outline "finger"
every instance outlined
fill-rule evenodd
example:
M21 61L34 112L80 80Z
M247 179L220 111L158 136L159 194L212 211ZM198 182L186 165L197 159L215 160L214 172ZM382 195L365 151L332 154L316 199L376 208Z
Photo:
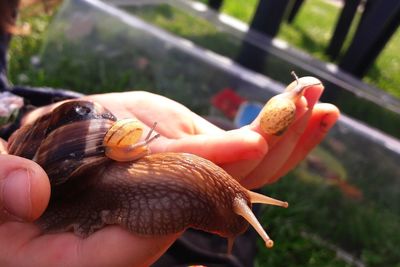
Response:
M170 139L165 141L160 151L152 151L157 152L182 152L191 153L210 160L217 164L239 161L239 160L256 159L261 158L267 153L267 143L261 135L247 129L238 129L235 130L217 133L210 135L195 135L189 136L179 139Z
M308 86L304 93L304 96L307 102L307 105L308 109L312 109L319 100L324 90L324 86L321 84L317 84L309 87Z
M0 160L1 164L0 171L0 221L15 219L31 221L39 217L43 212L47 206L50 195L50 185L47 175L41 167L32 161L12 155L0 155Z
M87 238L83 239L71 233L52 234L40 235L40 232L35 225L26 223L17 223L7 223L0 226L0 244L11 244L0 248L0 259L12 259L14 266L39 266L43 267L58 266L85 267L96 266L100 267L105 266L149 266L164 253L169 246L175 241L179 234L164 236L140 237L130 233L117 226L110 226L98 231Z
M281 136L277 136L271 135L264 133L260 126L260 120L262 115L262 111L261 111L254 121L249 125L244 127L247 127L252 130L262 135L268 142L270 146L278 140L282 135ZM305 97L301 97L295 104L296 104L296 111L295 118L293 123L294 123L305 114L308 109L307 106L307 101Z
M295 87L298 86L298 82L303 86L300 88L304 88L303 97L301 97L295 102L296 106L296 112L295 117L293 124L298 120L303 117L307 110L311 110L318 101L324 89L323 85L318 79L311 77L301 77L299 81L295 81L290 84L285 91L291 90ZM274 146L275 143L279 140L281 136L273 136L263 133L260 127L260 120L263 113L264 112L260 112L259 116L250 124L250 128L258 132L264 136L268 142L270 148Z
M84 266L148 266L158 259L179 236L181 234L176 234L164 236L141 237L129 233L121 228L116 226L112 226L104 229L104 230L82 242L80 254L83 258ZM96 264L93 265L93 258L97 257ZM101 257L98 256L100 253Z
M292 125L296 125L297 121L302 119L304 124L304 115L311 110L318 101L324 89L323 85L319 81L314 78L310 78L308 82L307 77L305 81L306 82L313 85L307 87L304 93L304 97L300 98L296 103L296 115L295 120ZM238 180L242 181L261 163L261 159L259 160L249 160L235 163L230 165L230 163L222 165L224 169ZM281 136L273 136L264 134L260 128L259 124L260 118L260 114L250 125L246 127L264 136L268 143L269 148L270 152L279 140L285 136L285 133ZM288 86L289 87L293 86L296 83L293 83ZM288 132L292 127L294 126L290 126Z
M4 140L0 138L0 154L7 154L7 144Z
M239 162L227 162L221 165L222 168L230 174L237 180L241 182L250 173L262 162L263 158L259 157L252 159L244 159ZM270 151L271 148L275 146L276 142L284 136L275 136L269 135L263 132L260 127L259 123L260 115L249 125L241 128L244 130L252 131L262 136L267 143ZM307 106L306 102L304 98L300 99L302 100L296 102L296 118L294 124L301 117L302 117L307 110Z
M293 152L288 160L274 176L272 176L268 183L273 183L292 169L308 155L311 150L315 147L324 139L326 135L329 131L335 124L340 116L340 112L336 106L329 104L318 104L313 113L313 115L304 133L295 147Z
M241 181L242 185L248 188L256 188L261 186L265 184L281 167L287 160L290 156L293 151L295 146L305 130L312 113L312 110L310 110L305 114L297 121L293 124L290 128L277 142L270 150L269 152L259 164L246 178Z

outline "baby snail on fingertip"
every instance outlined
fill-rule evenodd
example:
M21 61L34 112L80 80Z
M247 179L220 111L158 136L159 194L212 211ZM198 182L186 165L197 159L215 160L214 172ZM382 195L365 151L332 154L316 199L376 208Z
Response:
M286 130L293 122L296 116L296 102L303 94L306 88L316 85L322 85L321 81L313 77L306 77L298 78L294 71L290 72L295 79L296 80L286 87L284 92L273 97L267 102L261 112L260 119L260 127L263 132L270 135L274 135L278 136L283 134Z
M252 203L260 203L288 207L288 203L265 196L248 190L219 166L208 160L192 154L167 152L159 153L150 153L149 144L161 135L155 133L155 123L145 138L141 142L144 126L138 119L127 119L119 120L108 110L95 102L80 100L73 100L61 104L51 112L39 118L34 122L19 129L8 140L8 153L36 161L47 172L51 186L51 197L48 207L36 223L44 233L53 233L71 231L84 238L108 225L118 225L135 234L145 236L158 236L179 233L190 227L219 235L228 239L228 252L231 251L235 237L244 232L250 223L263 239L267 247L273 247L273 242L255 217L251 209Z

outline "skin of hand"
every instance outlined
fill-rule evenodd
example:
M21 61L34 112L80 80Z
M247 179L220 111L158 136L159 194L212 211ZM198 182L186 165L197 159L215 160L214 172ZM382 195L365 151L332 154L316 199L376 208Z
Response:
M323 138L338 119L339 111L335 106L328 104L316 104L323 90L323 86L317 85L307 89L303 97L296 103L297 109L296 120L283 136L276 137L268 136L262 133L258 126L259 117L251 124L242 128L230 131L225 131L208 122L179 103L164 97L141 91L95 95L86 97L107 107L119 118L136 117L150 128L154 122L158 123L156 129L162 136L150 144L152 152L164 152L168 151L193 153L208 159L221 166L248 188L255 188L276 181L300 162ZM158 237L142 237L134 235L116 226L106 227L85 239L80 238L71 233L43 234L32 222L40 216L46 208L50 195L50 187L46 173L33 161L6 154L6 145L3 140L0 145L0 266L148 266L163 254L168 247L178 238L180 234ZM39 116L51 110L54 106L36 109L25 117L24 123L29 123Z

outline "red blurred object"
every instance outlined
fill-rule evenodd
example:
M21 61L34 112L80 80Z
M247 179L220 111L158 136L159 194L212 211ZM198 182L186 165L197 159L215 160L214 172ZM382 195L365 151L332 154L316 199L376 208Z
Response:
M230 88L225 88L217 94L213 96L211 100L212 104L227 116L228 118L233 119L235 116L241 104L247 100L238 95L235 91Z

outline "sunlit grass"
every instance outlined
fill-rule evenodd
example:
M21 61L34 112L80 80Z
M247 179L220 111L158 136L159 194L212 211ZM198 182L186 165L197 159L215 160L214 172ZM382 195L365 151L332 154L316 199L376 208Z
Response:
M16 84L25 84L35 86L44 86L46 82L43 79L43 74L39 71L35 70L31 63L32 58L39 53L45 36L45 33L51 19L52 15L44 13L40 5L24 11L20 13L20 22L29 23L31 30L28 35L14 36L9 48L9 61L8 72L10 81Z

